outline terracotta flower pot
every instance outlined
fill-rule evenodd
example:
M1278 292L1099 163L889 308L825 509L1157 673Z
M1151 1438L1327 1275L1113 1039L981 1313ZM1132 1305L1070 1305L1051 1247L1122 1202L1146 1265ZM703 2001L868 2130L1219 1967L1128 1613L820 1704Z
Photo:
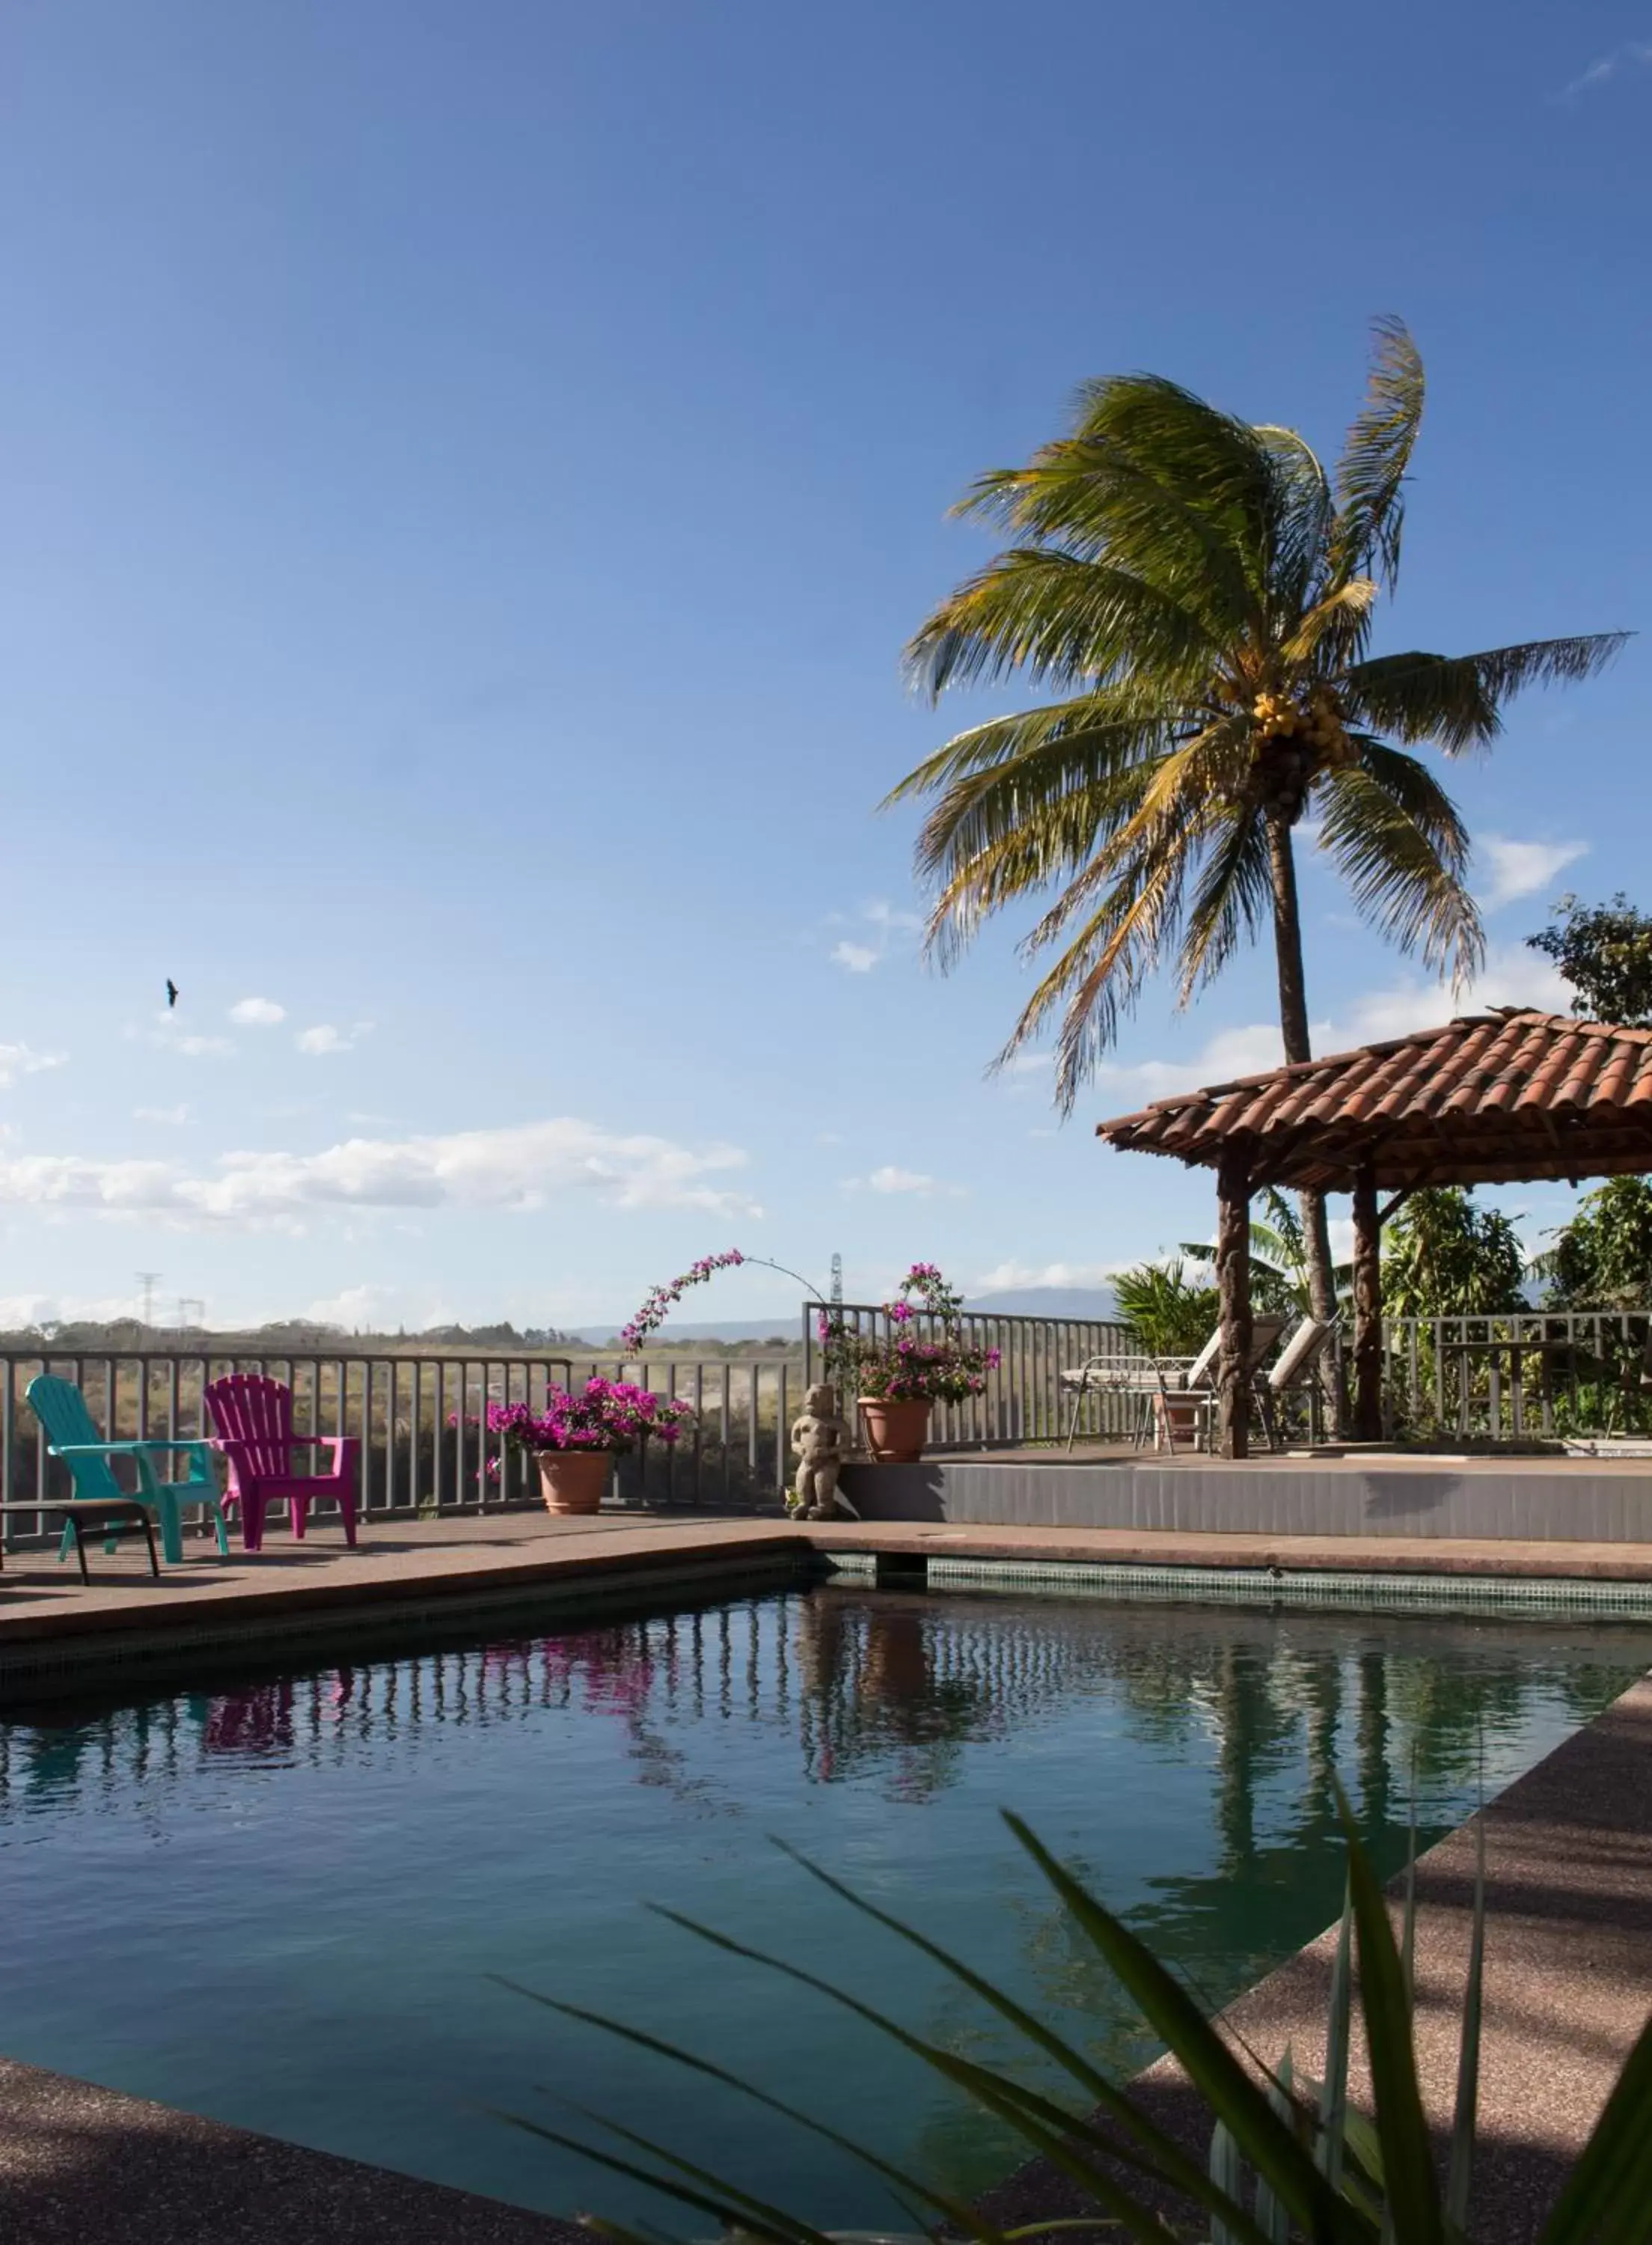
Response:
M873 1459L881 1462L915 1462L920 1461L928 1434L931 1403L928 1399L911 1400L862 1398L858 1399Z
M612 1454L602 1450L542 1450L536 1452L545 1507L549 1513L558 1516L596 1514L607 1487L613 1463Z

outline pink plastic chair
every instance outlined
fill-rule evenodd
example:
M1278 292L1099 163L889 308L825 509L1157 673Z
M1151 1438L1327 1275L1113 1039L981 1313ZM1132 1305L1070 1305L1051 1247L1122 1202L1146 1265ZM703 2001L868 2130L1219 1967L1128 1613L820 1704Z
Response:
M349 1546L356 1543L355 1461L356 1437L295 1434L292 1427L293 1395L288 1386L266 1377L235 1373L206 1387L206 1405L219 1437L212 1444L227 1461L230 1482L222 1503L240 1508L245 1549L261 1550L266 1508L273 1502L288 1503L295 1538L304 1538L309 1503L323 1498L337 1500ZM331 1453L329 1470L308 1475L295 1474L290 1455L295 1448L327 1448Z

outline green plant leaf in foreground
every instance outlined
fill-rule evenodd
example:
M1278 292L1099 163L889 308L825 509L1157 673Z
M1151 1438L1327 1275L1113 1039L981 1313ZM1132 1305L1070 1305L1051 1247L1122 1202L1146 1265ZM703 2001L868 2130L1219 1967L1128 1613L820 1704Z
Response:
M877 2174L915 2224L926 2207L948 2235L982 2245L1027 2245L1071 2231L1119 2230L1140 2245L1181 2245L1181 2235L1120 2179L1136 2177L1202 2208L1209 2245L1466 2245L1479 2078L1486 1902L1485 1824L1477 1827L1473 1921L1447 2186L1443 2205L1413 2047L1410 1950L1415 1919L1415 1856L1404 1882L1405 1954L1396 1942L1386 1899L1359 1841L1341 1786L1336 1795L1348 1846L1348 1890L1333 1963L1324 2084L1295 2074L1289 2051L1273 2072L1242 2045L1237 2055L1158 1959L1011 1814L1005 1821L1180 2065L1216 2121L1208 2165L1200 2164L1059 2033L944 1949L787 1848L802 1868L860 1912L927 1955L1073 2079L1111 2128L999 2072L927 2041L832 1982L665 1909L658 1914L727 1954L756 1964L843 2008L968 2095L1087 2197L1098 2211L999 2228L953 2194L936 2188L755 2084L642 2031L520 1988L532 2001L684 2065L808 2130ZM1649 2245L1652 2231L1652 2024L1649 2020L1537 2245ZM910 2245L918 2242L822 2229L610 2119L573 2108L616 2140L611 2150L513 2114L498 2117L720 2221L731 2245L744 2238L777 2245ZM1358 2002L1375 2093L1376 2125L1346 2100L1352 2004L1351 1950L1358 1957ZM640 2228L593 2220L587 2225L618 2245L661 2245Z
M1310 2238L1364 2245L1374 2235L1364 2217L1330 2190L1315 2161L1188 1995L1141 1941L1097 1901L1042 1845L1021 1819L1005 1811L1005 1821L1179 2061L1215 2115L1229 2128L1242 2153Z
M1431 2139L1424 2114L1412 2047L1411 2009L1404 1965L1393 1936L1385 1896L1360 1843L1347 1796L1338 1783L1335 1794L1349 1851L1349 1873L1357 1941L1361 1999L1382 2148L1388 2210L1398 2238L1406 2245L1440 2245L1444 2231Z

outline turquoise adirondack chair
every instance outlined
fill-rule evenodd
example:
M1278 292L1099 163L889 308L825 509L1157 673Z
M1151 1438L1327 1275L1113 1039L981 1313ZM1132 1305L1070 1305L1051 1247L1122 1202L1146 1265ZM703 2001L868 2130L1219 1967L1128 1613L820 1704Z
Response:
M228 1535L220 1501L211 1446L206 1441L105 1441L98 1434L79 1387L70 1380L43 1374L30 1381L25 1397L44 1429L51 1453L68 1463L77 1500L92 1502L123 1497L138 1501L158 1516L164 1556L170 1563L183 1562L180 1505L190 1502L203 1506L214 1523L220 1556L229 1556ZM159 1480L156 1460L171 1452L187 1455L190 1472L180 1482ZM138 1487L130 1491L120 1489L109 1461L117 1456L132 1458L137 1469ZM65 1529L59 1557L66 1557L71 1546L72 1530Z

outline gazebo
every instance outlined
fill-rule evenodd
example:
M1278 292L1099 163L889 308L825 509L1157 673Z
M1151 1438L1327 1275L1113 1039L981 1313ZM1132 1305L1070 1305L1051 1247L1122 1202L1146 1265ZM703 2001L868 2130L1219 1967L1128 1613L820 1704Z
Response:
M1652 1171L1652 1031L1504 1007L1398 1038L1162 1099L1135 1113L1098 1124L1097 1135L1116 1148L1161 1154L1216 1170L1218 1201L1216 1263L1222 1331L1220 1379L1224 1452L1234 1458L1248 1455L1249 1399L1246 1370L1250 1342L1249 1202L1261 1186L1347 1192L1352 1196L1356 1439L1378 1440L1381 1434L1381 1225L1418 1187L1594 1178Z

